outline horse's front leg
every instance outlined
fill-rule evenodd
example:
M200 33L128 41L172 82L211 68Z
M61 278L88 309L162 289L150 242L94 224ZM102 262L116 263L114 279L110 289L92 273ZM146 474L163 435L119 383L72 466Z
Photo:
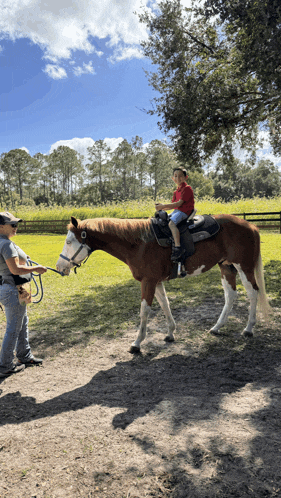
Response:
M214 334L218 333L219 330L226 322L230 312L233 306L233 304L237 296L236 285L236 278L237 270L232 266L228 265L220 265L222 280L222 284L224 289L225 299L225 304L221 314L216 324L211 328L210 332Z
M165 288L163 283L162 282L156 285L155 295L157 299L157 300L163 311L167 321L168 327L168 334L165 338L166 343L167 342L173 342L174 340L174 332L176 328L176 324L173 318L170 308L169 302L166 293Z
M155 293L156 283L147 279L143 279L141 283L141 289L142 297L140 315L141 320L139 333L137 338L132 344L130 350L131 353L140 353L140 348L141 342L145 339L146 335L147 324L148 318L150 312L153 299Z

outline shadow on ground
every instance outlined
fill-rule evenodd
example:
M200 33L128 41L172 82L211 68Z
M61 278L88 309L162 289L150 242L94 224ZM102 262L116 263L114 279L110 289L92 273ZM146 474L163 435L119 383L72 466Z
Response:
M281 436L280 432L281 388L280 366L281 362L281 349L272 347L270 339L260 337L246 344L242 351L234 351L218 342L216 348L212 345L211 354L206 345L201 357L175 355L158 358L159 351L118 363L112 368L98 373L85 385L41 403L37 403L34 397L22 397L20 392L6 394L1 398L0 425L21 423L54 416L65 412L81 410L86 407L97 405L124 410L113 417L112 424L115 429L124 430L135 421L149 414L156 414L159 418L167 417L171 436L189 426L184 450L178 450L172 459L165 451L158 455L166 469L160 479L163 492L158 496L171 496L176 498L219 497L280 497L281 481ZM195 435L191 427L199 427L203 424L215 425L225 397L240 392L250 383L252 391L266 390L269 401L264 406L260 406L241 417L229 414L238 437L239 427L251 419L250 453L245 458L237 453L232 443L236 435L228 442L217 426L203 445L194 444ZM216 478L205 479L205 494L194 484L197 471L203 471L207 466L216 468ZM141 434L135 438L135 443L141 447L144 453L159 452L154 442ZM222 423L230 422L225 415ZM186 470L188 465L193 474ZM167 411L167 404L172 408Z
M60 306L59 312L54 314L48 314L43 318L37 319L32 327L30 337L30 341L32 348L54 348L54 352L67 349L78 344L86 345L94 336L114 337L119 334L128 327L128 323L137 325L139 317L140 303L140 287L138 283L133 280L124 284L116 286L99 286L98 289L94 287L85 294L77 293L68 297L66 288L65 300Z
M156 425L158 420L165 421L171 437L184 434L182 448L175 448L173 456L166 447L157 445L153 439L141 431L130 436L145 454L155 454L165 470L157 475L157 490L146 496L178 498L276 498L281 496L281 343L277 337L278 325L272 330L269 323L259 327L259 331L254 339L247 342L232 335L204 342L199 354L160 356L162 350L155 345L148 353L117 363L114 367L98 372L87 384L40 403L33 397L23 397L19 391L1 396L0 413L0 425L15 424L52 417L67 412L76 412L79 422L79 411L87 407L101 406L118 409L111 422L114 430L125 432L133 423L154 415ZM137 324L140 300L139 286L130 282L117 288L101 287L97 302L94 297L77 295L74 301L66 301L61 315L41 320L38 324L39 333L32 338L32 345L38 347L42 340L49 346L65 344L62 348L88 341L92 334L105 333L114 321L115 329L121 328L125 321L133 318ZM267 290L278 300L280 282L279 273L279 262L271 262L266 268ZM116 306L116 291L122 295L125 305L120 310ZM265 403L255 405L255 393L264 393ZM227 410L225 398L232 396L233 412ZM249 434L244 447L241 432ZM147 473L155 476L155 468L148 468ZM247 402L247 394L243 394L247 388L252 401ZM195 289L199 290L201 284L195 280ZM88 325L87 331L83 331L83 324ZM244 410L238 412L239 402ZM237 398L237 414L235 402Z
M132 278L127 283L113 286L90 286L85 293L68 294L67 284L65 290L65 300L60 306L59 312L50 315L47 310L45 317L37 320L31 327L30 341L33 349L40 349L40 355L42 349L54 348L54 352L62 351L78 344L86 345L95 336L102 336L111 338L117 336L130 327L136 329L136 336L139 323L139 317L141 302L141 293L140 284ZM197 306L208 296L210 300L210 306L216 306L215 300L218 295L223 300L223 291L221 286L219 269L215 268L209 272L196 278L188 279L177 279L165 284L166 290L169 297L173 314L176 318L178 312L190 305ZM215 314L218 318L224 304L220 302ZM155 297L152 309L160 309ZM44 301L39 305L44 307Z

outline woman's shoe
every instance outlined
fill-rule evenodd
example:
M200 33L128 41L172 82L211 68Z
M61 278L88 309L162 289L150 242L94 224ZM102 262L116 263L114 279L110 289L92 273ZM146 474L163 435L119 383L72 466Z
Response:
M18 360L18 364L21 365L23 364L24 365L27 367L30 366L37 366L42 365L43 361L43 359L33 357L27 360Z
M15 373L17 373L25 369L25 365L23 364L16 364L10 369L1 369L0 367L0 378L7 377Z

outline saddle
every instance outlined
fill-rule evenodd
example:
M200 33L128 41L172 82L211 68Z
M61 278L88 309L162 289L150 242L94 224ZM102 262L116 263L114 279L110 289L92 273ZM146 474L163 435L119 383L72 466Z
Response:
M210 215L195 215L195 210L186 221L184 220L176 226L179 229L181 246L185 251L180 261L181 265L185 263L186 258L194 254L195 250L195 244L213 236L219 231L220 226L216 220ZM163 247L170 247L174 242L172 234L168 225L170 220L168 214L164 211L155 212L155 217L151 219L151 223L152 231L159 245ZM177 263L173 265L172 275L168 279L176 278L176 271Z

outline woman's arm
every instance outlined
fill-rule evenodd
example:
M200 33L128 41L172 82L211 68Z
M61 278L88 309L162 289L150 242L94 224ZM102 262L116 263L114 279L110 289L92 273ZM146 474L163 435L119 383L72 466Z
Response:
M39 265L30 267L25 264L20 264L19 257L13 257L6 259L6 263L10 271L13 275L24 275L29 273L34 272L41 274L45 273L48 270L43 266Z

